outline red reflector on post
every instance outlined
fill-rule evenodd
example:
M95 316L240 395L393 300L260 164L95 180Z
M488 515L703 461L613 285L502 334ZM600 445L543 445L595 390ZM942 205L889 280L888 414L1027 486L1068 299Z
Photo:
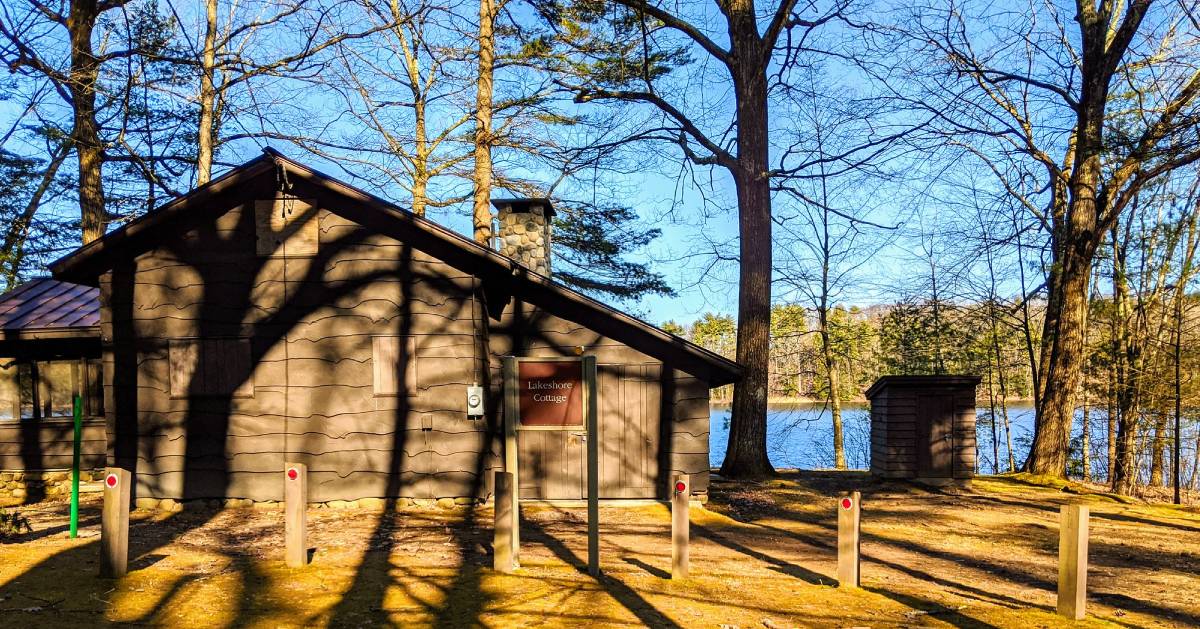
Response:
M110 488L116 487L118 483L118 478L116 474L110 474L106 476L105 482L106 486Z
M849 498L843 498L841 501L841 508L848 510L853 507L853 501Z
M675 490L680 493L686 491L687 487L684 482L680 481L675 484Z
M296 468L289 468L287 472L287 477L291 480L295 480L299 477Z

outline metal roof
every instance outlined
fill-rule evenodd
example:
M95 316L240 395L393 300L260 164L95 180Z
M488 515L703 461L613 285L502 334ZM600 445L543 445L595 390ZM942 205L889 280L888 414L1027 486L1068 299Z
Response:
M49 278L38 278L22 284L0 296L0 330L7 332L40 329L91 328L98 326L100 321L99 289Z

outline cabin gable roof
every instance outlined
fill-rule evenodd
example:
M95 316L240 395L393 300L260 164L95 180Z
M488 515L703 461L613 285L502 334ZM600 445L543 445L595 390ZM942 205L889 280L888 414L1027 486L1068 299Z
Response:
M96 286L101 275L123 260L128 260L157 246L166 237L191 223L287 187L304 197L315 197L320 207L339 214L367 228L408 243L454 267L481 278L489 295L501 308L515 296L557 316L580 323L605 336L624 343L715 386L738 381L742 369L734 362L531 271L505 256L439 224L268 149L264 154L86 245L49 265L56 279Z

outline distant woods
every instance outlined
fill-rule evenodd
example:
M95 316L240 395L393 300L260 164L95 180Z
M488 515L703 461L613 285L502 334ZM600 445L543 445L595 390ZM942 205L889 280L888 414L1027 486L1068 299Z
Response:
M777 305L772 309L769 396L774 403L813 402L834 409L845 403L864 403L863 392L881 375L972 374L983 376L978 392L980 446L1001 471L1017 471L1022 461L1014 452L1010 406L1035 404L1034 372L1031 351L1045 316L1044 300L944 301L914 297L895 303L864 308L836 306L828 315L832 369L827 368L817 315L799 305ZM1130 494L1140 485L1163 486L1171 481L1172 422L1178 392L1183 412L1182 485L1197 488L1200 479L1200 374L1200 295L1191 294L1176 302L1175 295L1097 294L1092 298L1085 377L1073 421L1067 471L1070 477L1103 483L1128 482L1121 490ZM737 336L732 317L706 313L691 322L667 321L662 328L723 355L732 355ZM713 390L713 401L728 403L731 386ZM834 457L848 446L832 427ZM1098 265L1105 284L1113 279L1111 262ZM1179 379L1175 372L1176 334L1181 332Z

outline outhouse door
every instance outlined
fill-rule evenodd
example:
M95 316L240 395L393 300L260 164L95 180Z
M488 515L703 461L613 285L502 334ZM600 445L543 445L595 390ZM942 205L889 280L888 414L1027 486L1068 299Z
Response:
M917 466L918 476L932 478L953 477L953 428L954 418L953 397L948 395L919 395L917 401Z

